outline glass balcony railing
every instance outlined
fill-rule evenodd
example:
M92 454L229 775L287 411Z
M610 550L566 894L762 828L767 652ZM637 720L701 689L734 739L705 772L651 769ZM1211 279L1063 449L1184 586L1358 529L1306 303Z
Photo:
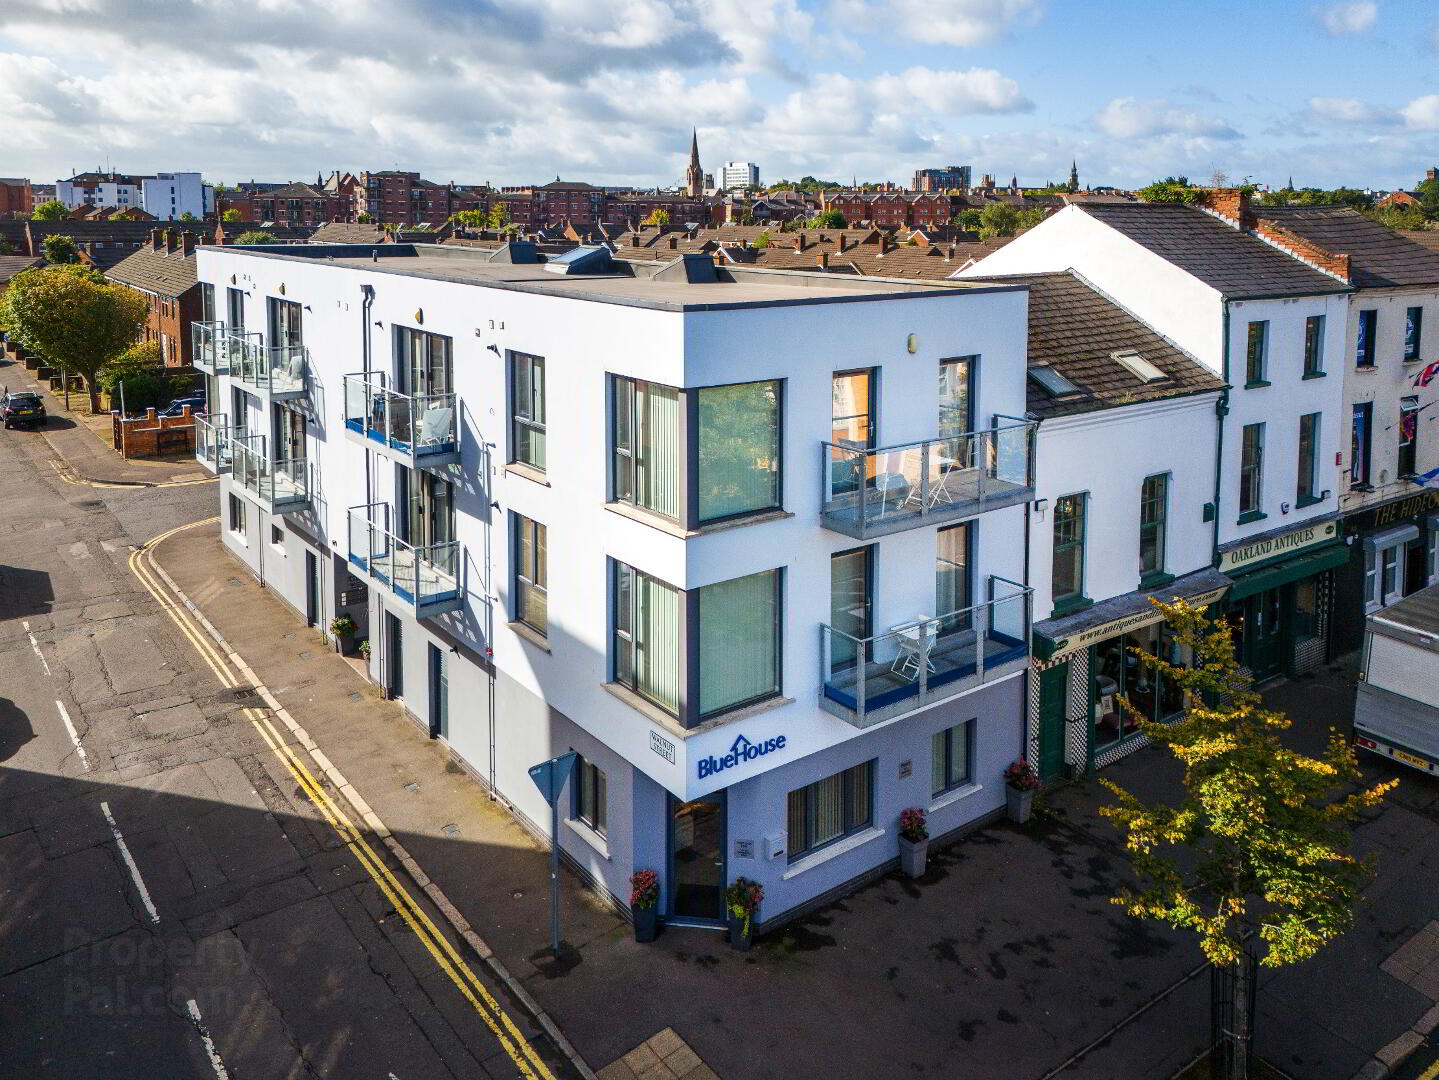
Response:
M980 512L1024 502L1033 498L1033 455L1035 423L1010 417L996 417L996 426L986 430L877 449L860 448L829 442L821 443L825 481L822 517L827 528L862 540L928 524L964 518Z
M228 355L225 350L224 343L226 329L223 323L197 321L192 323L192 362L194 367L211 375L219 375L228 373Z
M858 638L827 625L820 626L824 680L821 695L822 707L859 728L867 727L906 712L949 698L1024 666L1028 662L1032 607L1032 589L994 575L988 579L988 601L938 616L922 615L869 637Z
M457 400L455 394L406 395L386 388L381 373L356 373L344 376L345 425L348 430L416 462L458 454Z
M263 345L259 334L231 334L227 335L231 344L230 374L233 378L275 398L293 398L305 395L308 390L308 355L304 345L267 347Z
M302 458L274 461L264 455L264 436L252 435L243 437L230 437L232 479L255 497L270 512L294 512L305 508L309 504L311 488L310 461Z
M389 506L381 502L349 508L347 512L349 561L387 589L392 594L412 607L417 617L427 617L455 610L463 605L460 578L463 561L463 547L455 540L420 546L413 545L397 537L388 528Z
M245 436L243 430L232 431L225 413L207 416L194 416L196 458L214 473L230 472L232 464L232 438Z

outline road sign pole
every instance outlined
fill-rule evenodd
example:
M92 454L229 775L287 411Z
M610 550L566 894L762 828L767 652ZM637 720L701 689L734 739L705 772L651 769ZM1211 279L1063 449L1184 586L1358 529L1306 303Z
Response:
M551 803L552 819L551 868L550 874L551 898L551 923L552 953L557 959L560 951L559 863L559 830L558 799Z

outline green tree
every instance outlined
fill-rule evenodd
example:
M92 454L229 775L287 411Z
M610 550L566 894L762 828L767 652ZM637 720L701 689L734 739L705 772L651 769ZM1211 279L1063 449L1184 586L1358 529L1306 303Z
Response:
M142 294L126 287L97 282L85 274L71 272L69 267L43 268L23 272L14 278L6 294L8 317L22 344L68 373L79 374L85 381L93 410L95 406L95 378L98 371L123 353L135 342L145 323L149 308Z
M1190 184L1186 176L1170 176L1151 184L1139 190L1138 194L1143 201L1154 203L1178 203L1193 204L1203 200L1203 189Z
M459 211L452 214L450 220L466 228L483 229L489 225L489 213L484 210L475 209Z
M837 207L823 211L810 220L811 227L818 228L841 229L846 228L846 220L842 212Z
M492 204L489 210L488 221L489 228L502 229L512 224L508 205L504 202L497 202Z
M367 224L374 223L375 219L373 214L367 211L361 211L356 218L357 223L362 223Z
M1119 800L1100 811L1124 833L1124 845L1142 885L1112 899L1132 914L1196 932L1205 957L1234 976L1234 1016L1224 1048L1225 1077L1247 1078L1248 1007L1253 991L1249 956L1270 967L1305 961L1353 924L1353 904L1369 866L1348 853L1349 825L1364 809L1377 805L1394 781L1355 791L1359 768L1347 740L1336 730L1323 757L1313 758L1287 748L1278 736L1291 722L1282 714L1265 708L1236 661L1230 628L1182 602L1154 602L1174 630L1178 644L1192 651L1192 666L1174 665L1138 646L1130 651L1154 681L1173 681L1187 694L1188 708L1177 722L1153 723L1121 697L1120 706L1152 742L1170 750L1184 766L1184 795L1177 805L1145 803L1110 780L1101 781Z
M767 248L771 244L771 235L767 229L759 234L756 238L753 245L756 249Z
M260 245L278 243L277 239L269 233L261 230L250 230L240 234L232 241L237 245Z
M981 239L1010 236L1032 227L1042 221L1045 215L1042 209L1020 209L1008 203L994 202L986 205L979 213L978 227Z
M234 223L242 221L242 213L237 209L232 208L224 210L221 216L221 221L228 223Z
M669 212L663 209L654 209L642 222L644 225L665 226L670 224L670 217Z
M952 223L967 229L978 229L983 223L982 210L971 208L959 212L953 217Z
M1431 219L1439 216L1439 180L1426 179L1416 186L1415 193L1418 197L1420 202L1420 208L1426 218Z
M67 235L59 234L51 234L43 239L42 246L46 260L53 264L68 264L80 262L79 250L73 238Z
M186 211L181 216L179 220L189 222L194 222L199 220L192 212Z
M99 371L97 375L97 382L111 397L113 403L118 404L122 399L127 413L140 413L151 407L158 407L168 403L175 395L175 380L163 374L163 354L159 341L152 340L135 343Z
M65 218L69 214L69 209L64 203L57 200L50 200L35 207L33 215L34 220L57 220Z

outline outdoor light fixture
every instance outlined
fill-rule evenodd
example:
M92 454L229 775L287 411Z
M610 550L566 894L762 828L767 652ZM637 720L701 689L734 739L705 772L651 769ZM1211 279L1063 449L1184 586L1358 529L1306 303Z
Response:
M498 356L500 356L500 351L495 344L489 344L487 347L488 350L494 352Z

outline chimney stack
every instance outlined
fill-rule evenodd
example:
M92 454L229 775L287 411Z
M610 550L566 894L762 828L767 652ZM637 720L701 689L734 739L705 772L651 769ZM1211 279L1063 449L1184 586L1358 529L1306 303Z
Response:
M181 233L181 248L182 254L187 256L193 253L195 245L195 235L188 231Z
M177 246L176 233L172 230L167 230L164 235L165 247L167 254L175 251Z
M817 264L820 269L827 269L829 262L829 254L826 252L822 252L817 255Z
M1246 190L1239 188L1212 189L1206 194L1205 205L1215 213L1240 229L1247 230L1254 228L1256 220L1252 211L1249 194Z
M150 231L151 246L153 251L157 252L163 247L162 232L159 228L155 228Z

